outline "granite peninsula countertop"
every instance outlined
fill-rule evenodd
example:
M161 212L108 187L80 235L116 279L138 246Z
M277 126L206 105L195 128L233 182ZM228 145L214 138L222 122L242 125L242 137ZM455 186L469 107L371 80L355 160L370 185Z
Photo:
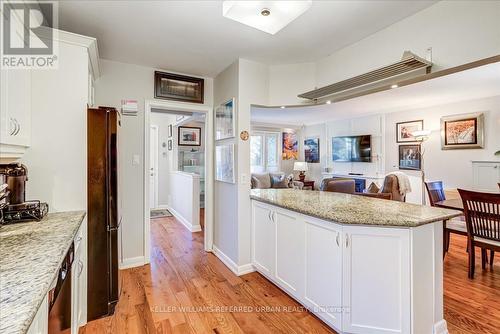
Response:
M459 211L394 201L340 193L287 189L252 189L250 197L255 200L277 206L311 216L343 224L368 225L394 227L414 227L458 216L463 214Z
M43 299L48 292L50 286L57 274L59 267L71 244L85 216L85 212L81 211L73 212L49 213L41 222L30 222L5 225L0 228L0 334L11 334L26 333Z

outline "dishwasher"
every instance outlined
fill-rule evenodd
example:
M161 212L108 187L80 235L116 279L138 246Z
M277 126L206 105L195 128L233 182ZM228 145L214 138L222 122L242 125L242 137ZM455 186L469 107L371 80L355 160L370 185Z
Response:
M71 289L71 269L74 257L74 245L72 243L64 259L58 272L57 281L55 287L49 291L49 309L48 330L48 334L58 334L62 333L67 334L71 334Z

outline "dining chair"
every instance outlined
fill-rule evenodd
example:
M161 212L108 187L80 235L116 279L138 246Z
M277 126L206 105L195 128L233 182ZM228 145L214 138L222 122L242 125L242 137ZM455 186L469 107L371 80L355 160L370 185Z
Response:
M476 246L481 247L481 252L482 268L485 269L487 260L487 250L491 250L490 265L493 266L494 251L500 251L500 194L478 192L458 189L463 202L465 216L466 220L468 237L468 246L469 268L468 275L471 280L474 276L475 258L474 250Z
M443 221L443 258L449 249L450 239L451 233L467 236L467 229L465 220L466 219L462 216L455 218ZM426 187L430 203L431 206L435 206L436 202L446 200L445 194L442 181L435 181L431 182L425 182Z

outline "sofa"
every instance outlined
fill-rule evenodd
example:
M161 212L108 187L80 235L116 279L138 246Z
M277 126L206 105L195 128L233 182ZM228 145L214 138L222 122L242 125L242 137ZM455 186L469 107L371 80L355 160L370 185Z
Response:
M369 187L366 192L360 193L355 191L355 181L350 178L327 178L323 179L320 188L321 191L325 191L345 193L360 195L364 196L405 202L405 196L400 194L398 180L397 176L393 174L388 174L385 178L381 189Z
M293 180L293 174L287 175L282 172L269 173L271 172L266 172L262 173L251 173L251 189L268 189L275 188L273 189L288 188L298 189L302 190L304 184L299 181Z

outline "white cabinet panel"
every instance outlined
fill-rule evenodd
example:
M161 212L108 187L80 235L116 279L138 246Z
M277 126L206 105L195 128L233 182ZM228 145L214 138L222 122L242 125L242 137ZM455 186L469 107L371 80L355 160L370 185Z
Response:
M324 320L339 330L342 325L342 234L342 230L341 226L312 219L306 217L305 224L305 282L304 301L310 309L319 311L318 315Z
M498 187L497 183L500 183L500 162L473 162L473 185L475 190L482 191L497 191Z
M304 288L304 257L305 253L304 244L304 237L305 227L303 221L299 219L297 214L281 210L276 210L272 216L275 221L276 227L276 279L280 281L289 293L297 297L302 295Z
M253 262L257 269L263 273L270 276L274 275L275 270L275 257L276 251L275 247L276 243L275 237L276 233L275 228L275 224L272 216L273 212L269 207L261 204L254 203L253 208L253 247L252 252Z
M352 226L344 226L344 260L343 264L344 274L343 303L345 309L343 317L343 330L353 334L410 333L410 269L409 230L405 229Z

